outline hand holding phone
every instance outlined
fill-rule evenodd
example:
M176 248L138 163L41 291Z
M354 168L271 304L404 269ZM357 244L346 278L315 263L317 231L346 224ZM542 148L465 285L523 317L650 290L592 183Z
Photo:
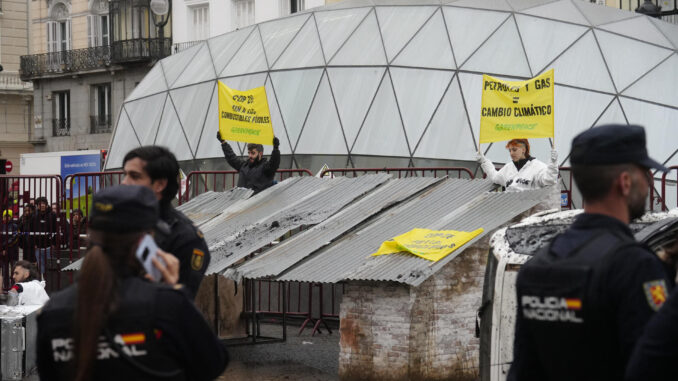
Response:
M159 282L161 279L161 274L159 269L153 265L153 261L154 257L158 261L163 261L157 254L159 249L152 237L147 233L142 239L137 249L136 254L137 259L139 260L146 272L146 273L150 275L153 281Z

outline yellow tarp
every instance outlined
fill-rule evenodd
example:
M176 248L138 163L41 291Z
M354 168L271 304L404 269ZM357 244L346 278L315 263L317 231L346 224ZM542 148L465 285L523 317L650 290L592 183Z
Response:
M265 87L260 87L244 91L235 90L228 87L220 81L218 82L219 118L219 130L223 139L227 140L261 144L271 145L274 137L266 94Z
M479 142L486 143L511 140L517 138L537 138L554 137L554 70L552 69L545 73L527 81L505 81L483 74L482 98Z
M378 251L371 256L376 256L396 253L401 252L407 252L431 261L435 262L445 257L484 231L480 228L470 232L447 230L437 231L426 229L414 229L396 237L391 240L383 242Z

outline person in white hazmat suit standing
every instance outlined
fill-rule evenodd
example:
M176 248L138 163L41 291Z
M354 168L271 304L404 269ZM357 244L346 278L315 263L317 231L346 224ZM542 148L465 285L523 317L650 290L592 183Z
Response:
M512 162L506 163L498 172L495 168L494 164L479 151L478 160L483 171L492 182L503 187L507 191L519 191L549 187L553 188L548 199L536 206L531 212L555 209L560 210L560 191L557 185L558 175L557 151L552 148L551 159L548 165L530 155L530 147L528 139L513 139L506 144Z

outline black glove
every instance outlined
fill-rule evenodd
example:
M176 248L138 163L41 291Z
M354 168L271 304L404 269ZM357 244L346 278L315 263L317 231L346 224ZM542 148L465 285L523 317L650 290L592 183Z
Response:
M220 133L220 131L217 131L217 138L221 144L222 143L224 142L224 138L223 140Z
M274 149L278 149L280 144L279 138L275 137L273 139L273 145Z

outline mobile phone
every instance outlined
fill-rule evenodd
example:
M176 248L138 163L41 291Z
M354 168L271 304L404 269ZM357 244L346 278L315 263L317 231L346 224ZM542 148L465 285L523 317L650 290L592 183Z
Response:
M153 239L148 233L142 239L138 247L136 252L136 256L143 266L146 272L157 282L161 280L161 274L159 270L155 267L152 261L152 258L157 258L162 264L162 259L158 257L157 253L158 249L157 245Z

